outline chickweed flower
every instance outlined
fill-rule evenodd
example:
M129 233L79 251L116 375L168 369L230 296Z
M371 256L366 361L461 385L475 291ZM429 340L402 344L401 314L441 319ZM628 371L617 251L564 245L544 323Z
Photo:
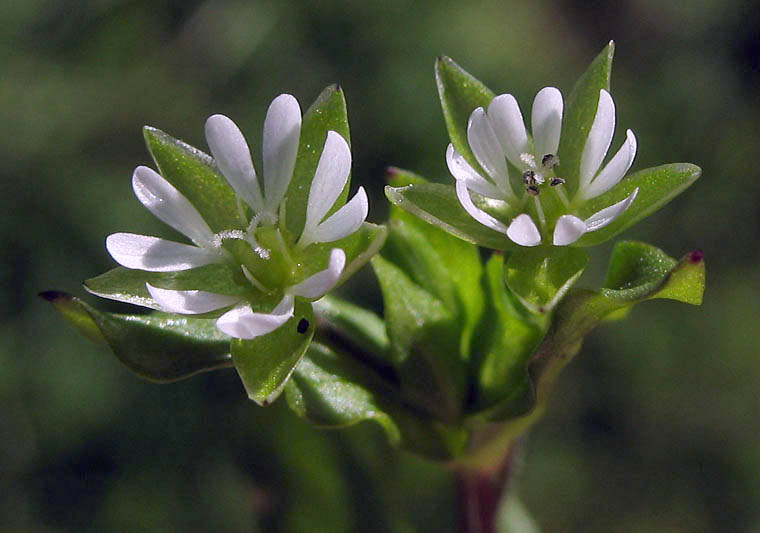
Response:
M601 229L622 214L635 200L638 188L623 200L599 211L584 220L574 214L583 203L611 189L622 179L632 164L636 151L636 140L632 130L627 130L627 139L613 158L600 170L611 143L615 125L615 106L607 90L601 89L596 114L582 153L578 183L568 184L561 171L562 167L558 155L563 114L563 97L558 89L546 86L535 96L532 109L532 140L528 135L518 103L510 93L494 97L486 109L479 107L472 112L467 126L467 141L482 171L474 169L450 143L446 153L447 164L456 181L456 195L468 214L483 225L505 234L518 245L530 247L549 241L556 246L571 245L585 233ZM492 211L510 213L509 222L501 220L473 202L472 193L476 194L481 205L493 207ZM574 185L575 193L570 197L565 189L567 185Z

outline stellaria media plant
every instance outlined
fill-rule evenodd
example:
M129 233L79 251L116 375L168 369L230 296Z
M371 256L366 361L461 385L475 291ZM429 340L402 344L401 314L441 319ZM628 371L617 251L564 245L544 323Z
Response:
M392 444L459 471L466 493L499 492L516 442L542 414L549 391L561 369L577 354L585 336L604 319L621 318L634 304L663 297L697 305L702 301L705 273L701 252L690 252L678 261L646 243L625 241L615 244L602 289L574 288L589 259L584 249L608 240L667 203L699 177L700 168L681 162L631 172L638 146L632 130L608 159L615 127L615 106L609 86L614 45L609 43L565 97L559 88L541 88L532 105L529 130L514 96L494 93L448 58L439 58L434 69L451 144L441 149L442 168L449 167L445 183L430 181L412 172L391 167L385 192L392 205L387 226L367 223L368 199L361 187L347 202L351 161L349 129L342 90L329 86L303 116L295 98L282 94L271 103L264 125L261 172L257 173L244 135L229 118L215 114L205 123L210 156L152 127L143 131L158 171L139 166L133 173L133 189L139 201L158 218L184 235L192 244L121 232L107 237L106 249L120 266L85 283L85 288L95 295L154 309L148 314L125 315L102 312L66 293L42 293L82 334L108 345L124 364L146 379L168 383L200 372L235 366L250 398L265 406L284 392L289 407L318 427L343 427L371 419L381 425ZM385 305L382 316L329 293L369 261L376 275ZM471 507L476 522L493 522L495 510L492 496Z

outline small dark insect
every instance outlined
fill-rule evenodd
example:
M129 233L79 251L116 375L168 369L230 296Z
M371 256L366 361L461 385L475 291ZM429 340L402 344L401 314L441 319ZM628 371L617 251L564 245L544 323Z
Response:
M308 330L309 326L309 321L304 318L302 318L299 322L297 326L297 331L302 334L306 332Z
M562 178L558 177L556 177L552 179L550 183L550 186L555 186L559 185L567 183L566 182L566 180Z

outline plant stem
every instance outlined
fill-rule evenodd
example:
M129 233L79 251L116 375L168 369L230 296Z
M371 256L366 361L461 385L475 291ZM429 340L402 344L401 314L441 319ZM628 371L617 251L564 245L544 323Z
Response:
M462 469L457 472L458 478L458 488L461 511L461 525L460 530L464 533L496 533L496 521L500 505L508 491L517 465L520 445L520 441L513 441L503 459L495 468L487 470L480 470Z

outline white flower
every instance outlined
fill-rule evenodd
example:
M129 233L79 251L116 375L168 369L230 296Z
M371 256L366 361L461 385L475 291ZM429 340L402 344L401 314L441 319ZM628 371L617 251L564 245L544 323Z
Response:
M322 296L336 284L346 264L346 253L338 248L331 250L328 268L292 286L266 287L243 265L239 264L222 246L225 239L247 240L262 259L267 260L270 252L257 245L255 233L259 226L277 226L296 163L301 129L301 110L295 98L286 94L276 97L268 109L263 130L263 191L256 174L248 146L241 132L230 119L222 115L213 115L206 121L206 138L219 170L237 194L251 209L253 214L245 230L230 227L215 234L187 198L157 173L148 167L138 167L133 173L133 189L140 202L158 218L189 238L195 245L182 244L154 237L124 233L111 234L106 241L107 250L121 266L155 272L170 272L190 269L213 263L233 263L258 290L281 290L285 296L270 313L255 313L249 304L234 297L197 290L175 291L145 284L154 301L166 311L183 314L200 314L235 305L216 322L219 329L233 337L248 339L271 332L293 316L295 296L314 300ZM351 164L351 154L347 141L335 131L329 131L309 190L304 227L294 247L303 248L315 243L329 243L345 238L359 229L368 214L367 194L361 186L352 199L328 217L348 180ZM244 211L239 203L239 214L244 217Z
M172 313L187 314L202 314L235 305L235 307L221 316L216 322L217 328L228 335L235 338L250 339L270 333L284 324L294 315L294 297L298 296L309 299L319 298L335 286L345 266L346 256L342 249L336 248L331 251L328 267L297 284L286 288L282 299L270 313L255 313L249 303L233 296L222 295L198 290L172 290L159 288L145 284L151 296L164 310Z
M541 194L556 194L567 213L558 217L553 231L553 245L570 245L587 232L598 230L611 222L629 207L636 197L638 188L629 197L582 220L571 213L586 201L607 191L621 180L632 164L636 150L636 141L632 132L627 130L627 140L615 156L599 171L610 145L615 124L614 102L608 92L601 90L597 112L582 154L578 187L574 198L568 199L563 187L566 181L555 172L561 168L557 155L562 127L563 107L562 94L554 87L545 87L535 96L531 113L533 140L531 145L518 104L512 95L504 94L493 98L486 111L481 107L474 110L469 119L467 133L469 146L486 176L475 170L451 144L447 148L446 158L449 169L456 181L456 192L462 206L476 220L487 227L505 234L514 242L523 246L536 246L542 242L541 233L549 230ZM519 212L508 225L476 206L471 197L471 192L478 193L486 203L493 200L505 203L510 210ZM515 194L508 170L508 161L522 173L523 193ZM533 197L534 209L541 231L525 208L529 197Z

